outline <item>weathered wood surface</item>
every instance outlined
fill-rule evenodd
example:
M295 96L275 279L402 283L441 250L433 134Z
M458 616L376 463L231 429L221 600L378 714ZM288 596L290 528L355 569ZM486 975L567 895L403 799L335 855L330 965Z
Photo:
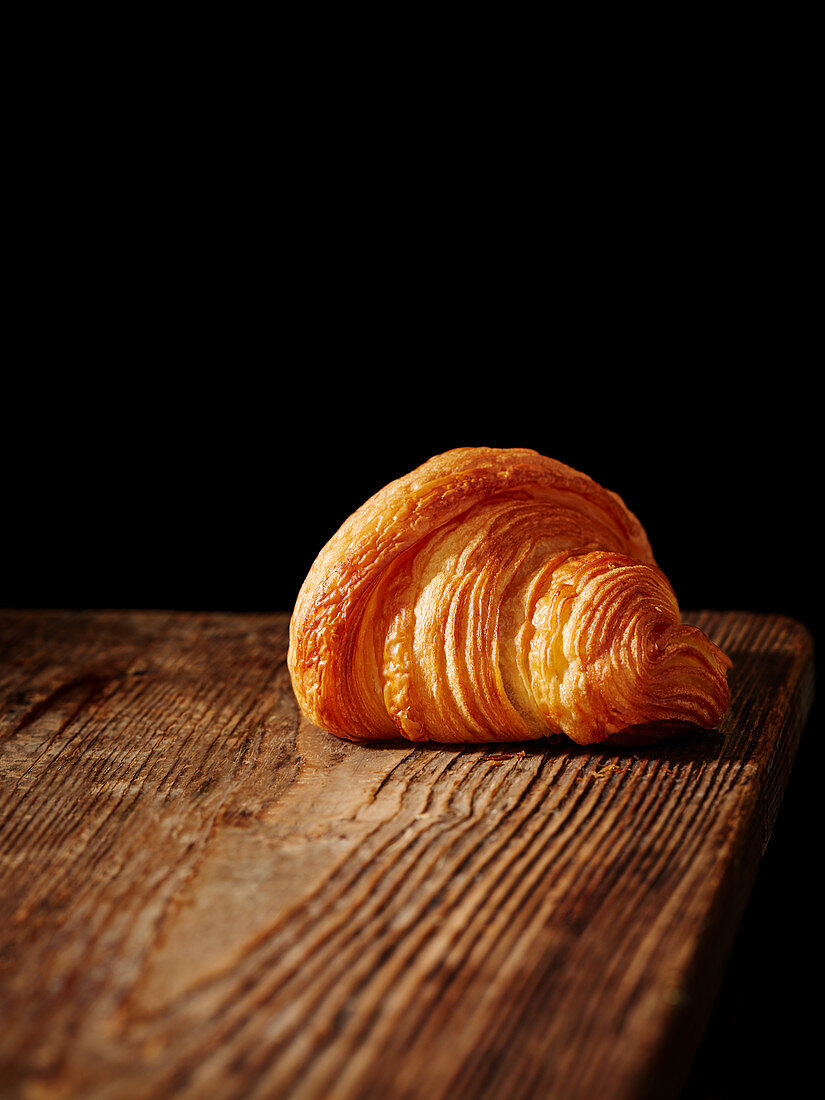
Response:
M0 614L0 1017L0 1076L4 1098L268 1098L663 1097L675 1093L690 1063L783 793L813 690L812 643L804 626L783 617L703 612L691 617L734 657L732 708L721 729L648 747L591 751L539 742L502 748L346 744L299 718L286 670L287 616L281 615L31 611Z

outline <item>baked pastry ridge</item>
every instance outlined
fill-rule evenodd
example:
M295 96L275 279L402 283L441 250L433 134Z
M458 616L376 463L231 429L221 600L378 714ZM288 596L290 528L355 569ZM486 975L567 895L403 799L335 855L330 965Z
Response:
M697 628L681 623L674 590L655 562L645 530L619 497L580 472L532 450L473 447L447 451L384 487L353 513L319 553L299 592L290 623L289 669L297 701L310 720L337 736L352 740L403 738L447 742L501 742L564 734L580 744L598 743L628 728L660 723L663 737L679 722L715 728L729 705L728 657Z

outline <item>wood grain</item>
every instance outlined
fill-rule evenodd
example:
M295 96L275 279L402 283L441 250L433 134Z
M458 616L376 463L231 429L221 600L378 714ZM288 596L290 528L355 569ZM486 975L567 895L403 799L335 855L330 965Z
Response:
M541 742L491 747L344 743L300 718L286 672L287 616L141 612L13 612L0 614L0 783L0 1072L4 1098L214 1098L663 1097L675 1095L693 1056L787 781L813 691L812 641L802 624L779 616L705 612L689 616L732 656L733 706L721 729L642 748L585 749Z

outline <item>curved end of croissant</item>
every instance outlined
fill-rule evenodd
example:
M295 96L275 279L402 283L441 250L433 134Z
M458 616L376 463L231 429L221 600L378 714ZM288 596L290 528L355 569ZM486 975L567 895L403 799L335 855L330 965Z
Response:
M633 665L632 688L632 721L607 735L616 743L623 736L628 743L638 737L659 739L697 726L712 730L719 725L731 702L727 673L733 662L697 627L676 623L660 631L653 629L645 636L643 631L636 643L639 658Z
M656 567L616 554L594 552L575 555L553 572L552 585L537 610L540 632L556 638L553 668L548 665L550 689L543 687L544 697L553 701L552 713L547 716L578 744L596 743L609 740L617 744L619 737L643 726L652 731L648 740L693 726L709 729L717 727L730 703L727 673L733 662L698 628L680 622L677 601L664 574Z

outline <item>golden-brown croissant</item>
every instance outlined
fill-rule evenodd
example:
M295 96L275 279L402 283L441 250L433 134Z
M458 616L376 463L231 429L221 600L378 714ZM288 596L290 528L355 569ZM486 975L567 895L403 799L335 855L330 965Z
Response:
M729 706L728 659L698 628L681 624L675 593L654 560L645 531L620 498L581 473L531 449L458 448L437 456L380 490L348 518L319 554L300 590L290 624L289 669L298 703L313 722L340 737L355 740L398 738L447 742L492 742L538 738L562 732L580 744L599 742L628 728L660 722L659 737L683 721L713 729Z

